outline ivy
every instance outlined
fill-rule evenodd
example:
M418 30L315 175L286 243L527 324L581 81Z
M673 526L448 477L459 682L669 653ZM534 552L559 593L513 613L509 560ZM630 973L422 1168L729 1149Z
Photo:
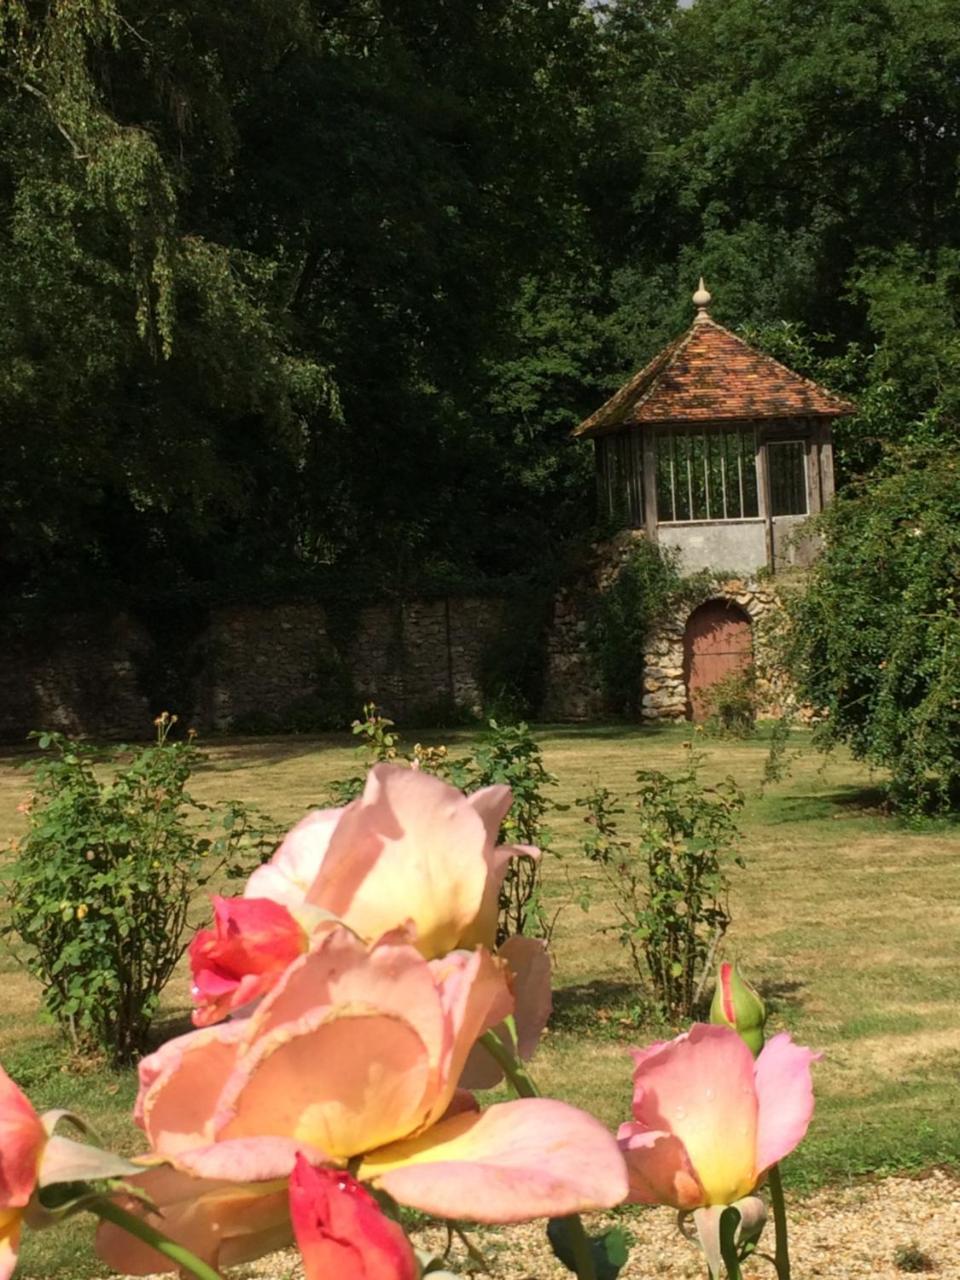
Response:
M643 689L645 641L652 631L682 606L696 604L707 594L715 576L704 571L684 576L680 570L678 553L643 539L634 545L613 580L595 596L589 608L587 642L597 665L609 710L629 717L639 712Z

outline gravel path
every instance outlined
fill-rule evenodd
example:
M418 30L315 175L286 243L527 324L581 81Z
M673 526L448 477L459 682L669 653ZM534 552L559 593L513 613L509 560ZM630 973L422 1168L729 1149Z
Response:
M891 1178L863 1183L838 1191L823 1191L793 1203L790 1212L792 1269L795 1280L844 1280L869 1276L881 1280L902 1280L903 1275L924 1271L943 1280L960 1280L960 1181L938 1171L921 1178ZM705 1277L705 1267L697 1248L679 1236L671 1210L653 1209L632 1214L625 1224L635 1238L630 1258L621 1275L624 1280L639 1280L643 1277ZM474 1238L491 1261L491 1274L498 1280L569 1280L569 1274L552 1258L540 1223L476 1233ZM244 1272L248 1280L302 1280L296 1255L285 1252L263 1260ZM774 1280L775 1272L765 1261L755 1259L744 1271L744 1280ZM445 1234L430 1228L414 1237L419 1247L441 1248ZM451 1267L463 1274L464 1250L455 1245ZM772 1250L772 1223L768 1223L761 1245Z

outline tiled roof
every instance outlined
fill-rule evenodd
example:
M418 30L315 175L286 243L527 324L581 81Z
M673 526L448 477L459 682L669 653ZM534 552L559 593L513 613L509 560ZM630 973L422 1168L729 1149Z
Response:
M701 311L688 331L659 354L572 433L577 436L590 436L633 424L781 418L804 416L831 417L853 413L856 407L786 368L773 358L755 350Z

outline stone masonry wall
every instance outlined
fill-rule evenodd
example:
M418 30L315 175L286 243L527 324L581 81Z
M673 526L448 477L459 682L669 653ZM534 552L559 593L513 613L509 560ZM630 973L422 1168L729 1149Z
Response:
M340 665L353 681L355 714L364 700L375 700L388 716L400 720L450 704L480 709L480 672L485 652L509 621L512 603L502 598L451 597L376 604L332 616L321 602L212 609L205 626L190 637L190 654L181 655L193 723L201 730L224 730L271 721L281 729L290 710L306 700L324 706L322 671ZM44 634L8 644L0 676L0 740L21 741L34 727L109 738L143 740L151 735L153 716L163 709L183 713L187 707L150 705L151 674L162 655L146 627L123 614L111 617L89 614L54 619ZM557 596L546 640L545 720L574 721L602 718L605 712L603 691L588 644L583 601L612 580L639 534L627 532L600 549L588 581ZM689 608L647 637L638 637L646 662L641 715L647 721L681 719L686 713L682 644ZM732 600L754 620L754 648L762 714L775 714L789 695L782 676L769 669L766 632L780 615L771 585L735 578L714 586L706 597Z
M604 716L604 698L602 685L587 643L588 626L582 603L611 584L636 543L646 535L641 531L623 531L607 544L597 547L594 562L580 589L561 592L555 603L554 620L547 643L547 693L544 719L587 720ZM640 717L646 721L682 720L687 714L687 692L684 677L684 631L694 605L688 605L649 635L636 640L644 649L645 670ZM760 715L778 715L790 695L784 676L773 667L769 636L781 613L773 583L741 578L714 583L698 604L710 599L727 600L740 606L751 617Z
M399 719L448 702L471 707L480 703L479 673L486 648L502 626L507 602L488 598L453 598L364 606L337 628L320 602L212 609L207 626L190 640L190 653L184 655L193 723L200 729L228 730L246 717L274 717L282 725L284 713L316 690L319 670L339 661L352 678L358 704L373 699L390 715ZM142 740L152 735L152 717L162 708L181 713L185 708L152 706L147 691L158 654L155 640L144 626L124 615L109 617L91 614L56 617L43 634L8 643L0 674L0 741L22 741L31 729L49 729L104 738Z

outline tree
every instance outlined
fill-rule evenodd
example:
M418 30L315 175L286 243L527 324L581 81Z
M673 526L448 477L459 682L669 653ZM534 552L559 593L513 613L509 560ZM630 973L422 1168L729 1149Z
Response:
M876 479L857 492L840 498L819 520L827 543L803 592L791 602L787 658L800 698L820 713L814 736L823 748L845 742L856 756L890 772L892 798L903 807L920 808L931 802L942 809L960 803L960 454L937 449L903 460L905 469Z

